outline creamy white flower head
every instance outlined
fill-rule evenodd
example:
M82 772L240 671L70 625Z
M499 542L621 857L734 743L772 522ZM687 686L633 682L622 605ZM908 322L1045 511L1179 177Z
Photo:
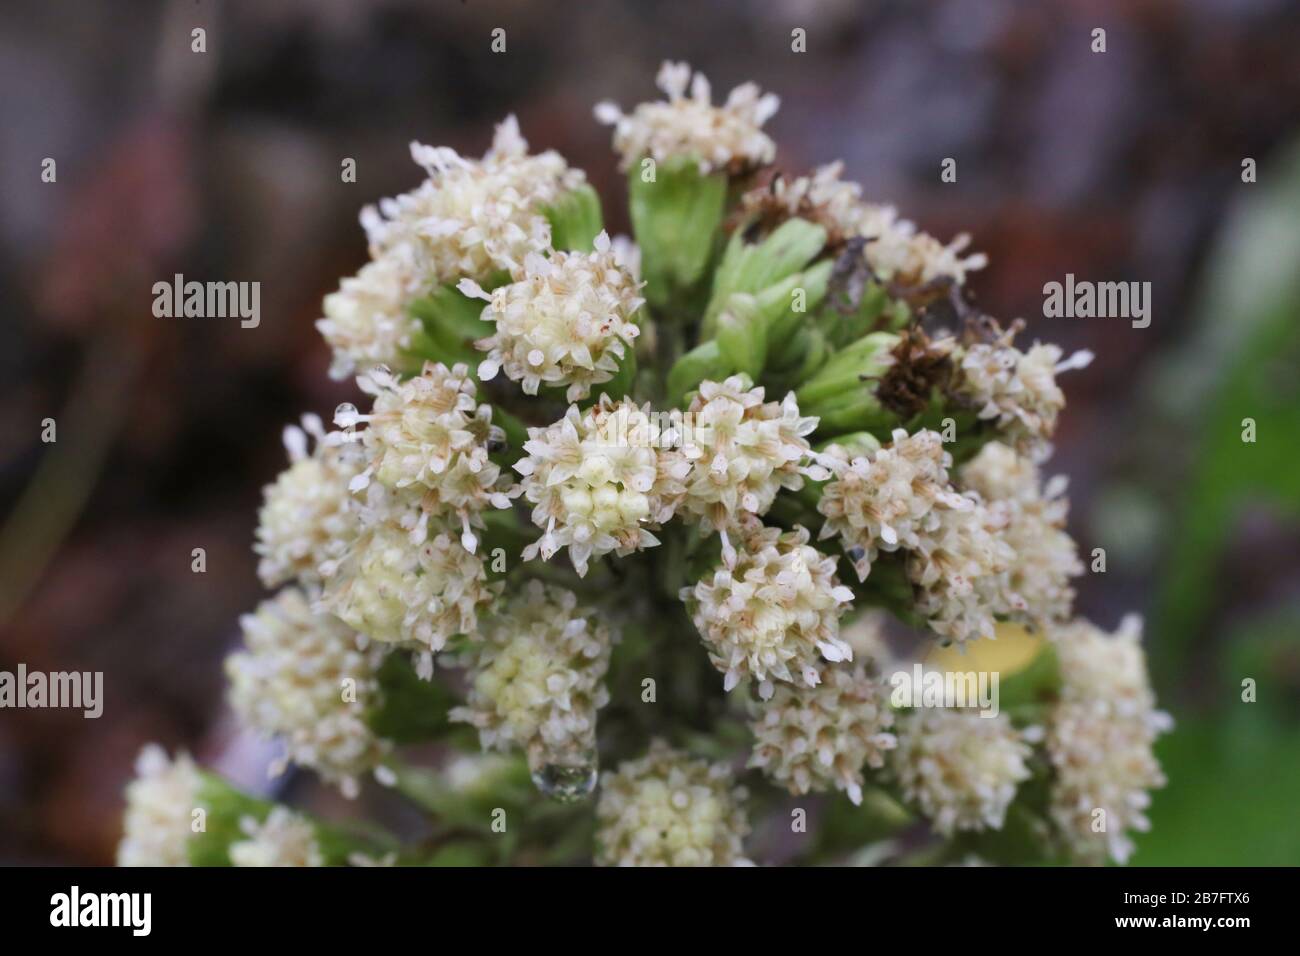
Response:
M865 245L864 254L873 274L882 279L912 285L920 285L940 279L950 279L958 285L964 284L968 273L984 268L988 261L984 253L965 253L971 242L969 234L960 234L946 244L926 233L918 231L911 222L897 219L893 206L869 207L860 226L861 234L872 239Z
M379 766L390 746L374 735L363 716L380 689L375 673L384 653L378 648L362 648L356 633L332 615L314 613L304 592L289 586L240 619L245 648L227 658L225 667L230 683L229 699L234 711L247 726L284 744L284 757L271 767L273 776L280 773L291 763L314 769L325 780L337 784L347 796L357 795L359 777Z
M117 844L117 866L190 866L190 843L192 815L199 804L199 788L203 782L198 768L186 753L179 753L170 761L165 750L155 744L146 744L135 761L135 778L126 787L126 812L121 843Z
M962 642L995 637L995 614L1008 615L1014 610L1006 602L1005 575L1016 557L1001 535L997 518L976 495L968 495L969 508L939 508L937 525L921 536L915 549L908 551L906 571L914 586L916 611L926 618L929 628L945 641Z
M897 746L890 761L906 798L918 807L939 834L948 837L965 830L1000 829L1019 784L1031 775L1026 763L1031 749L1004 713L988 718L973 710L932 708L915 710L900 717L896 728Z
M383 255L363 265L355 276L344 277L337 291L326 296L323 303L324 317L315 323L333 353L330 377L340 379L377 364L398 365L420 329L420 323L408 311L412 287L421 284L410 274L410 264L400 255Z
M117 849L117 865L122 866L157 866L172 867L189 865L188 844L191 834L192 812L198 806L201 778L198 770L187 754L179 753L173 762L158 744L149 744L142 749L135 764L136 777L126 788L127 807L124 820L124 835Z
M801 416L793 392L781 402L764 402L764 387L749 387L749 380L737 374L722 382L704 381L686 413L691 427L684 430L680 453L691 465L685 481L685 494L676 510L684 518L698 520L706 531L736 529L748 519L765 514L782 488L797 490L803 486L803 475L826 477L820 467L804 465L811 451L806 436L816 429L818 418Z
M1150 825L1145 812L1150 802L1148 791L1164 785L1165 778L1152 749L1157 736L1173 727L1168 715L1156 709L1141 645L1141 619L1132 614L1124 619L1115 635L1109 635L1082 619L1052 631L1062 679L1061 697L1048 722L1046 746L1055 774L1051 794L1051 816L1071 849L1084 861L1100 863L1107 858L1126 863L1134 848L1129 831L1146 832ZM1104 820L1104 830L1097 829L1099 819Z
M979 493L985 500L1000 539L1010 548L1010 562L1000 583L1001 603L1011 618L1039 628L1070 616L1075 593L1069 579L1084 573L1074 541L1064 529L1068 515L1065 478L1061 475L1042 484L1037 464L1000 442L989 442L960 472L962 487Z
M1049 631L1059 659L1063 684L1062 698L1068 701L1089 704L1100 714L1110 714L1127 719L1148 720L1153 712L1155 697L1149 683L1145 654L1142 647L1142 618L1135 614L1125 615L1114 635L1108 634L1086 620L1078 619Z
M693 759L656 739L645 757L622 763L616 772L608 771L602 776L600 797L597 804L597 865L611 866L729 866L750 864L743 856L743 840L750 830L744 804L748 794L744 788L736 786L727 765Z
M1134 848L1130 831L1145 832L1151 827L1145 812L1150 804L1149 790L1163 786L1166 781L1152 748L1156 730L1138 721L1099 717L1088 704L1063 702L1054 709L1047 732L1047 751L1055 771L1050 810L1051 816L1074 854L1083 861L1101 863L1108 857L1121 864L1127 861ZM1105 830L1096 830L1099 821L1104 821Z
M547 428L529 428L529 440L523 445L527 455L513 467L523 476L523 495L533 504L532 521L546 533L522 553L526 561L540 554L545 561L566 546L577 572L585 576L590 558L612 552L622 556L660 543L648 528L671 519L683 471L664 450L671 436L661 428L659 416L651 416L649 404L642 409L629 399L615 402L603 394L598 402L584 412L571 405L564 418Z
M341 563L337 574L327 581L319 606L365 636L381 642L411 644L428 653L439 652L454 635L476 633L478 613L492 602L500 586L489 583L482 558L466 549L455 534L434 523L419 544L412 543L411 530L414 521L390 518L375 521L364 530ZM431 658L422 661L422 674L431 674Z
M969 509L972 503L954 491L949 482L950 456L944 449L941 435L926 429L909 436L904 429L894 430L891 443L868 455L851 458L837 446L831 446L820 458L836 475L824 488L817 509L827 518L819 538L838 537L860 580L865 581L880 550L919 549L923 537L932 536L940 527L940 509Z
M418 502L423 516L414 530L413 542L419 544L426 532L429 518L454 518L462 529L462 545L473 552L478 542L470 527L482 527L481 512L488 507L507 508L519 490L488 456L491 449L504 443L504 431L491 423L492 406L475 401L476 387L465 364L457 364L450 369L441 363L427 362L420 375L403 381L381 367L359 376L358 385L375 399L369 415L361 415L350 405L341 406L334 422L347 430L335 436L342 443L359 442L365 450L366 468L349 483L353 492L365 490L373 477L392 490L407 491ZM369 427L358 431L354 427L363 422Z
M245 835L244 839L232 842L229 848L229 856L233 865L241 867L324 867L324 861L312 823L282 805L272 809L263 821L259 822L255 817L247 816L241 819L240 827Z
M608 703L609 695L604 682L614 638L593 609L580 607L572 592L531 579L520 595L506 604L500 612L487 617L480 631L481 640L468 653L470 687L466 706L453 708L450 719L476 726L484 750L524 749L534 773L549 765L568 768L595 766L596 712Z
M322 423L316 415L304 415L302 428L286 426L283 440L289 454L291 465L264 489L254 550L259 556L258 575L265 587L273 588L295 579L308 586L317 586L356 536L359 521L349 506L349 483L360 471L364 463L357 449L327 442ZM309 436L316 442L309 454Z
M570 169L558 153L550 151L531 157L513 115L497 127L493 145L481 161L463 158L452 149L411 143L411 156L430 177L417 189L363 210L362 221L369 236L372 258L393 254L406 264L414 280L408 290L413 299L434 285L454 283L463 276L483 280L495 273L519 270L527 253L548 250L551 232L543 210L564 194L586 182L581 171Z
M779 98L773 94L761 94L756 84L746 83L733 89L722 107L712 105L710 84L703 74L693 72L687 63L663 62L655 82L669 99L637 105L631 114L624 114L618 106L605 100L595 106L596 120L614 127L613 149L621 155L621 168L627 169L648 155L659 164L677 156L693 159L703 174L717 168L739 173L771 162L775 155L775 144L760 128L779 109Z
M612 380L640 331L632 317L645 300L637 295L639 285L632 275L618 264L608 235L602 231L595 239L592 253L555 251L547 257L533 252L525 257L522 277L487 294L474 280L464 279L458 286L463 294L488 301L481 318L496 325L495 334L476 343L478 348L489 353L477 371L483 380L491 380L501 369L528 394L536 395L540 386L567 386L566 399L572 402L588 397L592 386Z
M496 273L518 270L529 252L544 252L550 245L550 230L544 209L586 180L581 171L573 170L553 151L530 157L513 115L497 127L493 146L481 161L462 158L454 150L411 144L412 156L430 177L414 191L363 209L360 220L368 235L371 261L324 300L325 317L316 324L335 354L331 374L338 379L378 364L398 367L420 326L410 313L410 304L436 286L453 283L465 276L485 280Z
M958 352L960 373L955 389L956 396L973 406L981 419L994 421L1006 441L1022 453L1040 461L1050 454L1050 440L1055 431L1058 416L1065 403L1064 394L1056 383L1056 375L1064 371L1086 367L1094 357L1090 351L1080 351L1065 359L1059 346L1037 344L1024 353L1012 344L1014 327L994 342L968 345Z
M895 720L880 679L858 667L853 670L828 666L823 672L823 681L815 687L799 688L781 684L770 701L757 706L750 727L756 741L748 766L762 768L768 777L786 786L795 795L834 788L845 792L856 805L862 801L863 765L879 770L884 764L885 752L896 746L896 738L887 732Z
M840 585L835 575L835 561L808 544L809 532L798 525L790 532L758 526L749 530L730 564L726 561L709 577L680 592L716 668L725 675L724 690L731 691L747 676L757 680L760 698L771 699L776 679L812 688L820 682L822 661L837 662L852 659L852 650L839 634L839 620L853 597L850 589Z

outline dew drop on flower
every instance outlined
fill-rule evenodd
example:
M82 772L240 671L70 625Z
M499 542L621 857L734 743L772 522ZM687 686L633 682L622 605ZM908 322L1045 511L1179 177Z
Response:
M567 803L579 801L590 795L594 790L597 780L597 767L593 762L576 765L565 765L548 763L532 770L531 779L540 792L557 801Z
M356 424L359 415L357 407L351 403L345 402L338 405L335 411L334 421L337 426L347 428Z

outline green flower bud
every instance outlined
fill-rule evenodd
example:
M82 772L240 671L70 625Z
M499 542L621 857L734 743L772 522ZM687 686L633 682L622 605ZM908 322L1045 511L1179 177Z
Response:
M629 205L635 237L641 251L646 299L655 309L681 303L700 282L713 255L716 238L722 221L728 181L725 172L701 174L696 162L688 157L674 157L656 166L652 176L639 164L629 169Z
M703 343L680 357L670 370L667 377L667 388L670 404L680 405L687 394L705 380L719 381L726 378L730 370L727 361L722 355L719 343L715 339Z
M756 294L790 277L804 268L823 248L826 238L825 229L803 220L793 219L785 223L759 244L748 244L743 239L743 228L733 234L715 273L712 295L701 324L701 334L706 337L711 336L719 314L726 308L731 296L738 292Z
M599 196L589 184L584 184L563 194L552 204L542 210L551 227L551 246L557 250L590 252L594 249L593 241L603 228L603 216Z
M763 370L767 357L767 329L753 296L737 293L728 300L727 308L719 315L716 338L722 358L730 367L730 371L742 372L755 380Z

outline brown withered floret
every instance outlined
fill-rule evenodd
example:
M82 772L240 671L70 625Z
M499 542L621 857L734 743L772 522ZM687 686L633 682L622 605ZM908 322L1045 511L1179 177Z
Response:
M954 372L950 352L953 342L951 338L931 339L919 325L914 324L902 331L898 345L891 352L892 363L880 381L876 394L882 405L895 414L903 421L907 421L926 409L936 388L946 390Z

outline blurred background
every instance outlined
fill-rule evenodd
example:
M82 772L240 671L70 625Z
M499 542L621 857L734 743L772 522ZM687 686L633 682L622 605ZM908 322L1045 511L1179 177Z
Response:
M0 669L105 671L105 714L91 723L72 711L0 711L0 863L111 863L126 780L145 740L183 748L246 785L263 787L261 746L237 734L226 714L221 661L238 640L237 617L261 598L251 546L261 488L283 467L282 425L355 397L350 384L329 381L327 351L313 328L322 296L366 260L359 207L418 184L406 145L414 139L482 154L494 123L513 110L534 148L558 148L605 195L610 228L621 231L623 184L592 103L608 97L626 107L657 95L652 78L662 58L686 59L709 75L717 95L750 78L784 102L768 129L781 146L777 165L793 173L841 157L848 176L940 238L968 230L993 262L971 285L985 311L1029 320L1027 335L1097 352L1094 365L1063 380L1069 400L1050 470L1071 475L1073 531L1085 555L1104 547L1107 571L1081 580L1079 610L1110 630L1128 609L1145 614L1154 682L1179 726L1159 747L1170 782L1154 799L1153 832L1139 839L1135 864L1300 864L1300 244L1300 5L1286 0L941 0L718 0L714 2L417 0L138 0L132 3L10 0L0 8L0 515ZM1152 282L1153 322L1143 330L1121 319L1042 319L1042 286L1069 273L1082 280ZM178 271L189 279L261 282L261 323L153 317L151 284ZM324 812L349 812L308 780L290 777L276 785ZM957 183L939 182L943 158L958 159ZM807 30L807 53L790 52L793 28ZM357 182L339 181L344 157L357 160ZM206 29L207 53L190 52L193 28ZM507 31L507 53L490 52L495 27ZM1090 51L1095 27L1107 30L1106 53ZM40 440L45 418L57 421L57 443ZM206 549L206 573L190 570L195 547ZM1257 681L1257 702L1241 702L1244 679ZM1242 443L1245 417L1256 420L1257 442ZM1257 183L1242 182L1244 159L1256 161ZM41 181L44 159L56 160L57 181Z

